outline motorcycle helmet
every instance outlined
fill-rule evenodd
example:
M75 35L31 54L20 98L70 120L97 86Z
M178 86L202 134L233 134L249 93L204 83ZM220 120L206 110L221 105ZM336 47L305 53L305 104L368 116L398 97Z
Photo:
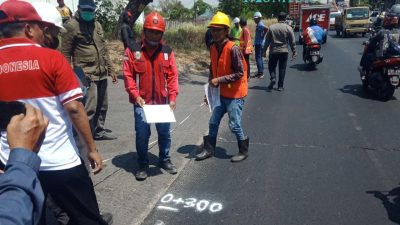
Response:
M310 26L314 26L317 25L317 20L315 18L311 18L309 21Z
M398 17L393 15L387 15L389 14L385 15L383 22L383 26L385 29L389 29L393 28L398 27Z

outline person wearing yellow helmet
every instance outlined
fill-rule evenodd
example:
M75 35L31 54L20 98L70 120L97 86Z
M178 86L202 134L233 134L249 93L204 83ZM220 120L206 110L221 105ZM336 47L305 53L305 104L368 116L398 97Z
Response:
M204 146L201 152L196 155L196 160L203 160L213 156L215 151L216 141L220 122L226 112L229 117L229 126L231 130L235 135L238 141L239 153L231 158L231 162L240 162L248 157L249 138L245 136L241 124L241 120L244 101L248 91L247 82L247 67L243 56L238 45L237 47L234 42L229 40L228 36L230 27L230 22L228 16L221 12L217 12L212 19L208 27L211 28L211 33L214 43L211 45L210 54L211 61L209 79L209 84L210 88L220 88L220 105L213 107L212 115L209 122L209 131L208 135L203 137L204 142ZM208 104L207 100L205 99L206 103Z

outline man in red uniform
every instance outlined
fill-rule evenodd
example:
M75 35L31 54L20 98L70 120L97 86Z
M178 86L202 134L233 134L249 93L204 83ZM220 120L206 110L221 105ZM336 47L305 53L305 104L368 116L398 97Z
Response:
M209 134L203 137L204 141L204 146L201 152L196 155L196 160L203 160L214 155L218 131L221 120L226 112L229 118L229 127L236 137L238 142L239 153L231 158L231 162L239 162L247 158L248 154L249 141L249 137L245 136L241 124L242 112L244 104L244 99L247 95L248 89L246 63L238 46L228 39L230 24L228 16L221 12L217 12L212 19L208 27L211 28L211 32L214 42L211 46L210 53L211 62L209 80L210 87L211 86L220 88L220 105L214 108L209 123Z
M49 120L45 138L38 154L42 162L40 166L39 178L45 194L49 193L60 207L68 213L71 224L84 225L108 224L100 217L99 209L91 180L88 173L79 156L72 132L72 124L87 146L88 156L95 173L101 172L102 166L102 160L92 138L88 120L83 105L79 100L82 96L82 92L70 66L62 54L55 50L39 47L44 44L44 31L45 23L30 3L18 0L8 0L0 5L0 33L4 36L0 43L0 101L19 101L28 103L34 107L40 109ZM0 156L1 164L6 164L10 150L7 141L7 132L1 132L0 149ZM42 224L46 215L42 215Z
M138 159L139 169L135 175L137 180L145 180L147 177L148 163L148 145L150 134L150 125L145 120L143 106L146 104L169 104L173 111L176 107L176 98L178 94L178 73L175 61L174 54L170 48L162 43L162 37L165 30L165 23L163 17L157 13L153 12L148 15L145 19L143 33L144 38L140 45L136 44L130 49L126 49L123 64L125 87L129 95L129 100L134 106L135 127L136 135L136 147L138 155ZM171 174L177 174L177 169L171 162L169 152L171 146L170 123L155 123L158 135L159 155L159 166Z

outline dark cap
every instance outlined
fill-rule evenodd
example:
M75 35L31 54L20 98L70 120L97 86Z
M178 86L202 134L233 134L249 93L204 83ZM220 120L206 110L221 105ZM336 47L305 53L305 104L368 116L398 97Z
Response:
M286 19L287 15L285 12L280 12L277 17L278 21L282 21Z
M96 6L93 0L79 0L79 7L82 9L86 9L93 10L93 12L96 8Z
M29 2L17 0L7 0L0 5L0 24L17 22L36 21L42 21L42 19L34 8Z

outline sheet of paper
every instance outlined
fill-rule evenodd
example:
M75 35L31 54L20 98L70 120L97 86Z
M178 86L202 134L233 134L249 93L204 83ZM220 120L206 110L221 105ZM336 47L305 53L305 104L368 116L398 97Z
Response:
M211 113L214 109L214 108L220 105L220 86L216 87L210 86L208 82L207 84L204 85L205 93L208 103L210 111Z
M145 118L147 123L163 123L176 122L176 120L173 112L168 104L164 105L144 105L143 110L144 108Z

